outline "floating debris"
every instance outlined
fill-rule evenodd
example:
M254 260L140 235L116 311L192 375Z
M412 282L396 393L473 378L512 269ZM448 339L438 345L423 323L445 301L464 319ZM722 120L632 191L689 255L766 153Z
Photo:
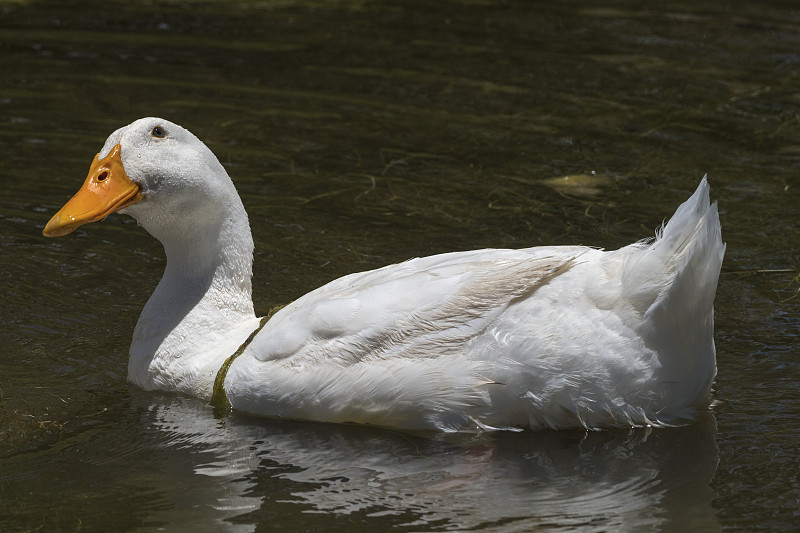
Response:
M540 181L541 183L562 194L584 198L592 198L597 196L604 191L602 189L611 183L611 178L603 174L593 172L589 174L573 174L561 177L548 178Z

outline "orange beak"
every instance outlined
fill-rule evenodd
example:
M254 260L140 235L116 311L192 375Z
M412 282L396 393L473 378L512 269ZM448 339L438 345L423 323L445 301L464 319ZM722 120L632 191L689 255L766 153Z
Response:
M69 234L81 225L97 221L142 199L139 186L130 180L126 173L120 156L121 147L118 143L104 159L99 160L99 153L95 156L88 175L82 187L49 221L43 231L44 237L57 237Z

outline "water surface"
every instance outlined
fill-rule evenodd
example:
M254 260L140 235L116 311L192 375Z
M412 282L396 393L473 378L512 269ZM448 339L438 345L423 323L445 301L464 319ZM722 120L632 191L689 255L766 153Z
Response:
M789 2L729 3L719 7L672 1L649 7L622 1L600 8L589 2L287 2L0 1L0 278L0 531L260 531L271 530L692 531L792 529L799 519L800 377L800 257L796 244L800 239L800 8ZM127 348L137 316L164 268L161 246L123 215L81 228L66 239L47 240L39 235L49 216L76 190L108 133L148 114L162 116L188 127L211 147L229 170L248 210L256 243L254 303L261 314L343 274L433 253L487 247L580 244L614 248L650 235L708 172L728 247L716 303L718 366L713 412L689 427L664 430L490 434L475 436L412 435L376 429L256 420L235 416L219 420L204 403L174 395L148 394L125 384Z

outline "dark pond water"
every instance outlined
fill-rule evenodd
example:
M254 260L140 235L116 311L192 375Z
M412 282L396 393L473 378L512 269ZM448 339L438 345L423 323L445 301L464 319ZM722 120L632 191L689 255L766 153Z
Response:
M662 3L614 2L599 8L593 2L145 1L0 1L0 531L643 531L786 531L800 524L800 250L800 5L793 2ZM128 344L135 320L165 266L160 245L126 217L116 215L57 241L39 236L46 220L83 181L92 158L112 130L148 114L179 122L205 140L227 166L249 211L256 243L255 302L262 313L340 275L421 255L484 247L522 247L540 244L584 244L613 248L650 235L708 172L728 248L717 299L718 373L713 413L689 427L651 431L555 432L442 437L353 427L253 420L235 416L219 420L202 401L139 391L125 383Z

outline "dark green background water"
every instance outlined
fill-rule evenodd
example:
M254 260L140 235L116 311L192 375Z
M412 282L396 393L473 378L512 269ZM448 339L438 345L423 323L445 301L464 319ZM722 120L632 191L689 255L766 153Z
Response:
M156 1L0 1L0 448L0 531L423 531L475 529L489 531L772 531L793 529L800 523L800 295L800 88L800 4L793 2L612 2L603 7L587 2ZM208 143L228 169L249 212L256 242L255 302L262 313L340 275L422 255L483 247L582 244L613 248L650 235L707 173L719 204L727 253L717 297L718 374L713 413L692 426L670 430L493 434L476 437L426 437L373 429L215 417L203 401L139 391L125 383L127 348L136 318L165 266L160 245L126 217L116 215L55 241L39 236L45 221L82 183L94 155L112 130L148 114L179 122Z

